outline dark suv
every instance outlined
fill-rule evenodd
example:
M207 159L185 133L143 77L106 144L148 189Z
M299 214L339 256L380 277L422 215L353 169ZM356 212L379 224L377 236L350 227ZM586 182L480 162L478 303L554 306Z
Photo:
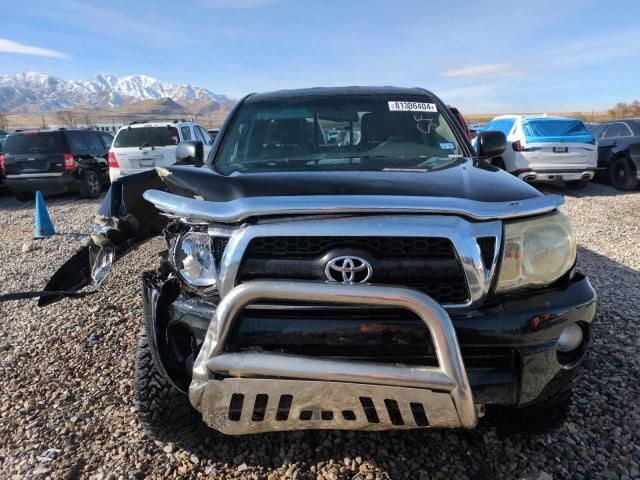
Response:
M36 190L41 190L45 194L53 194L79 191L84 198L95 198L99 196L103 185L108 184L108 153L113 137L107 133L81 129L62 129L53 131L24 131L11 134L7 137L3 153L0 157L0 169L2 174L6 176L5 183L19 201L30 200Z
M590 129L598 144L598 162L597 167L599 176L608 177L611 183L617 190L628 191L634 190L640 182L640 119L624 119L602 123Z
M532 432L548 430L561 423L571 402L572 381L587 351L597 296L586 278L576 267L576 238L569 219L560 211L562 196L546 195L487 161L505 150L507 140L502 132L482 131L477 138L477 156L449 108L427 90L384 87L349 87L283 91L251 95L241 100L226 120L204 166L201 145L181 143L176 150L177 164L115 180L99 211L89 245L72 257L51 279L39 303L43 306L92 282L98 287L113 262L153 235L163 234L167 245L157 269L143 274L145 325L140 333L134 383L138 414L144 429L156 438L174 439L199 432L203 423L229 435L317 428L360 430L399 429L426 427L473 428L484 413L505 430Z

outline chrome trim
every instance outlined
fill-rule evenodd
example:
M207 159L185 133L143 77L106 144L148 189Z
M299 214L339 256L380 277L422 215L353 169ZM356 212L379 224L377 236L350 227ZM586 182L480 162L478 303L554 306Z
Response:
M414 388L334 382L291 380L251 379L243 378L226 378L222 380L208 382L205 387L201 405L204 421L217 430L229 435L253 434L264 432L306 429L338 429L371 431L378 430L423 428L427 427L442 428L459 428L459 418L449 393ZM258 396L264 396L268 399L262 420L251 421ZM236 417L231 421L229 413L231 400L234 395L243 395L242 410L235 412ZM292 401L286 418L278 415L279 402L283 395L288 395ZM359 398L368 398L376 413L377 421L370 422ZM394 401L402 418L402 423L392 420L387 408L388 401ZM412 405L422 405L426 417L417 422L412 409ZM302 421L303 412L310 415ZM350 417L345 416L345 411L351 413ZM330 417L322 416L329 412Z
M46 173L32 173L16 174L12 174L6 175L6 179L20 179L29 180L30 178L53 177L62 177L64 174L64 172L48 172Z
M553 173L537 172L534 170L518 174L518 178L527 182L542 181L551 181L561 179L566 181L579 180L592 180L596 173L592 170L575 171L564 173Z
M313 384L327 387L334 382L334 388L351 388L345 383L419 388L429 392L447 392L452 403L450 408L443 406L442 411L429 421L437 425L440 416L449 418L444 423L452 427L475 428L478 417L453 325L446 311L430 297L419 291L405 288L368 285L347 285L332 283L265 281L251 281L234 288L219 304L209 327L203 344L194 364L189 396L192 405L203 413L203 417L209 425L231 433L252 433L249 420L243 420L243 425L230 430L225 428L230 422L221 417L226 413L219 408L220 388L225 381L215 376L221 374L241 378L267 377L276 390L286 394L282 383L288 379L319 382ZM409 310L421 318L430 332L439 367L431 367L404 365L385 365L374 363L318 359L304 356L255 353L228 354L223 351L235 321L244 308L253 303L264 300L324 302L341 304L392 307ZM305 428L294 422L287 429ZM457 418L452 426L450 416ZM239 389L243 381L236 379Z
M311 214L382 213L411 213L460 215L476 220L490 220L514 218L540 214L553 211L564 203L563 197L556 195L543 195L523 200L503 202L484 202L460 198L377 195L325 195L257 197L247 197L225 202L215 202L198 200L157 190L149 190L143 193L144 199L154 204L160 211L167 212L179 217L226 223L236 223L254 216L285 216Z
M488 293L497 265L502 237L502 221L482 222L470 222L460 217L450 216L426 216L390 215L388 216L358 216L350 217L294 220L242 226L232 232L220 264L220 276L217 282L220 296L224 297L236 286L238 273L247 247L252 239L258 237L289 236L351 236L444 237L452 242L465 274L470 297L468 303L444 305L445 308L474 308L480 305ZM496 241L493 262L489 269L485 268L477 241L477 237L494 237ZM213 236L221 232L215 227L209 229L209 234Z

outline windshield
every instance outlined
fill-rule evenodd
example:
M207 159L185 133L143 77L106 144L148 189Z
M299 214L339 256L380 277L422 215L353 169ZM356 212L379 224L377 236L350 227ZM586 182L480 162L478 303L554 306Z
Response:
M381 170L434 170L453 165L465 154L448 122L428 96L408 97L373 95L333 95L320 97L301 97L267 101L249 101L242 106L229 128L215 164L216 169L222 173L272 171Z
M177 128L169 125L160 127L148 127L124 128L119 131L113 143L112 147L116 148L139 147L147 146L148 147L159 147L178 144L180 140Z
M573 119L551 118L537 118L533 119L523 119L522 126L526 142L530 143L561 142L595 143L593 135L585 126L582 121Z
M48 154L58 154L67 152L68 150L64 135L60 132L28 132L9 135L6 140L4 151L7 155Z
M1 154L4 150L4 146L6 142L7 136L7 134L1 133L0 134L0 152Z

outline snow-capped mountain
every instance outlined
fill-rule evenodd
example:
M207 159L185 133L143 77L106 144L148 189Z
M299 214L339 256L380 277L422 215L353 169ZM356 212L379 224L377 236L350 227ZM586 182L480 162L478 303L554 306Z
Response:
M81 107L90 107L96 109L124 106L131 103L168 98L187 108L195 107L200 111L229 107L234 101L227 96L216 94L204 88L187 85L178 85L161 81L144 75L132 75L121 77L105 74L96 75L83 80L65 80L49 75L32 72L27 72L14 75L0 75L0 111L35 112Z

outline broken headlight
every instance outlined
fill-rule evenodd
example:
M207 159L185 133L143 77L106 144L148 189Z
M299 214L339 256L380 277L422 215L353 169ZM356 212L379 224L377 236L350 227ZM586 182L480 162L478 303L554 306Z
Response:
M567 217L560 212L538 218L504 224L504 246L498 281L496 287L496 293L503 293L524 287L548 285L562 276L574 265L576 258L576 238L572 227Z
M211 238L207 233L199 232L188 232L178 236L175 242L172 258L173 266L180 277L189 284L196 287L213 287L216 283L216 270L215 259L212 252L211 245Z

